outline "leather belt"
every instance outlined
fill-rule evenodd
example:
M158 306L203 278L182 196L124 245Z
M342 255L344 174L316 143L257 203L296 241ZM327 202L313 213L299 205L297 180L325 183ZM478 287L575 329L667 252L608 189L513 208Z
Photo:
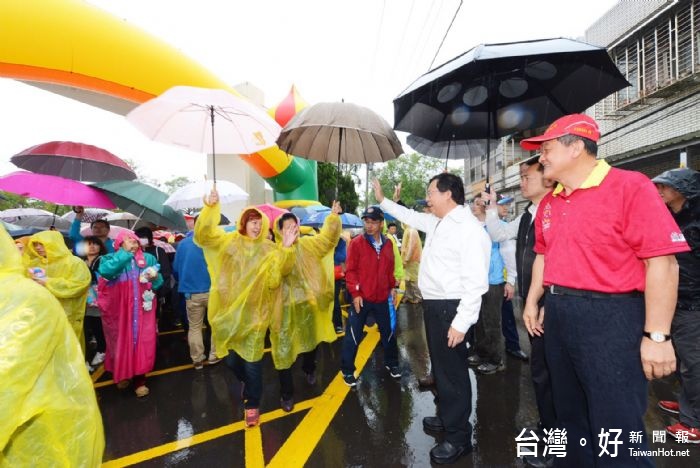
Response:
M643 297L643 293L639 291L634 291L626 293L609 293L564 287L556 285L550 285L547 289L548 292L553 295L565 295L578 297L597 298L609 299L610 298L636 298Z

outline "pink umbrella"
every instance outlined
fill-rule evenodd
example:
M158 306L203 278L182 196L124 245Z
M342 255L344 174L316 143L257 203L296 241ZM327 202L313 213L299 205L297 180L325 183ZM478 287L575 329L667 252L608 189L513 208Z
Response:
M82 183L60 177L19 171L0 177L0 189L9 192L23 196L38 199L56 204L67 205L75 205L111 209L116 208L113 202L103 193Z
M270 221L270 227L272 228L273 223L275 222L278 217L285 213L289 212L288 210L269 204L262 204L254 206L266 215Z

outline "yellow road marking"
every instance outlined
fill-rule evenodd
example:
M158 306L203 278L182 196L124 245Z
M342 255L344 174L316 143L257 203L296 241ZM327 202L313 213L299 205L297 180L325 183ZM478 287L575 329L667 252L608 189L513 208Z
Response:
M186 438L171 442L142 451L138 452L116 459L104 462L102 466L107 468L128 466L184 449L225 436L226 436L245 429L245 421L237 421L237 422L207 431ZM281 408L267 413L261 414L260 423L263 424L288 415L307 410L317 404L323 397L316 397L296 404L292 412L286 413ZM262 453L262 442L260 442L259 452ZM248 458L248 451L246 450L246 458ZM253 431L253 429L248 429L247 432ZM246 440L246 448L247 450L248 444Z
M96 382L104 373L104 364L101 364L93 373L91 376L93 382Z
M189 364L185 365L179 366L159 370L146 374L147 377L151 377L166 374L180 371L193 368L193 364ZM116 383L112 380L102 382L98 382L94 384L94 388L99 388L111 385Z
M297 403L292 412L287 413L280 409L261 414L260 421L261 425L270 421L311 408L309 412L273 458L268 466L281 466L285 467L296 466L303 467L318 443L323 434L342 404L350 389L343 381L341 374L337 375L321 396ZM245 421L238 421L231 424L200 433L193 436L164 444L103 463L103 467L122 467L132 465L222 437L245 429ZM361 372L379 341L380 336L377 327L365 328L367 334L359 346L356 361L356 374ZM262 450L262 439L256 440L257 435L249 436L246 432L246 467L264 467L264 458ZM174 372L192 367L191 364L153 372L146 376L151 376ZM114 384L113 380L94 384L96 388ZM260 433L259 428L253 428L246 431Z
M340 373L335 377L322 396L323 400L313 406L309 412L274 456L267 468L282 467L286 468L293 467L303 467L306 463L349 392L350 388L344 382ZM380 337L376 327L367 329L367 333L360 345L356 359L356 374L362 371L378 342ZM250 468L256 465L245 465Z
M262 437L260 427L260 425L252 428L246 429L245 434L245 466L250 467L254 466L259 467L264 467L264 456L262 442Z

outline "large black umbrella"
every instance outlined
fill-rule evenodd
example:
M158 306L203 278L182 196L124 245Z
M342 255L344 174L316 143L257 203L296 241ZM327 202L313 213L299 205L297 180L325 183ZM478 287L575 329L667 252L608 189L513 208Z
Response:
M489 171L489 140L545 125L564 115L581 112L612 93L629 85L610 58L605 49L570 39L559 38L510 43L480 45L421 76L394 100L395 129L435 142L452 140L487 139L487 183Z

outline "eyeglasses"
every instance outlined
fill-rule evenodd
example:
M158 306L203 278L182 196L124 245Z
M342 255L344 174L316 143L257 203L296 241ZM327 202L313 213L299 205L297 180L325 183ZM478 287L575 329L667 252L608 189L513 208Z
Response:
M432 190L427 190L426 193L427 196L431 196L436 193L442 193L438 190L434 190L430 189Z

